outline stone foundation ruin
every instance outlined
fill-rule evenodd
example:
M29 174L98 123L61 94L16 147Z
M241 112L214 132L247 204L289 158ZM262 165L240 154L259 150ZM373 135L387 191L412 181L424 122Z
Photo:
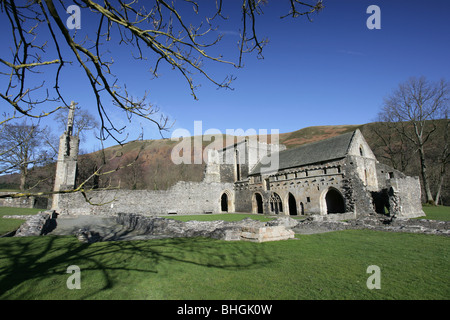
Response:
M138 240L173 238L202 237L228 241L241 241L262 242L295 239L295 234L309 234L354 229L365 229L392 232L406 232L450 236L450 221L438 221L423 219L389 218L377 216L362 217L346 221L338 221L325 217L319 220L312 216L301 220L293 219L289 217L279 217L267 222L262 222L247 218L240 221L228 222L222 220L206 221L190 221L186 222L155 216L145 216L137 214L119 214L113 217L86 216L82 219L63 217L58 218L53 210L47 210L32 216L3 216L9 218L27 219L16 232L9 235L19 237L25 236L56 235L75 235L80 242L91 243L102 241Z

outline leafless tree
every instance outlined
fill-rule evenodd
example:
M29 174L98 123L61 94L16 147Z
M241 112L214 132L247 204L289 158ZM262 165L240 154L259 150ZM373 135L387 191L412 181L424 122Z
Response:
M55 155L45 142L44 130L40 129L38 125L30 125L24 121L19 124L5 124L0 131L0 173L9 173L20 172L20 190L24 191L26 184L30 166L42 164L50 159Z
M395 169L404 172L408 171L414 161L416 154L414 146L408 139L403 136L398 134L395 126L401 124L382 122L381 121L373 124L368 135L372 137L373 144L372 148L379 154L380 158L383 162L386 162Z
M450 84L444 80L434 82L428 81L425 77L415 78L413 77L404 83L400 84L398 88L391 94L385 98L383 107L379 114L379 118L390 126L398 135L412 143L414 147L414 151L418 153L420 165L420 170L426 201L430 202L434 201L431 191L428 169L428 156L426 152L426 147L437 128L436 120L440 119L447 118L449 105L450 93ZM448 159L448 147L443 149L446 154L441 158Z
M166 64L175 70L186 80L192 94L196 98L193 76L197 74L221 88L229 88L233 76L227 76L221 81L210 76L205 66L205 61L228 64L237 67L242 67L242 54L255 51L260 55L266 42L257 35L257 17L263 13L264 0L242 0L241 13L242 21L238 63L225 60L220 55L214 56L209 51L220 43L222 36L217 30L216 20L228 19L224 13L226 4L221 0L201 5L194 0L172 1L159 0L140 2L136 0L125 1L121 0L96 2L92 0L80 0L71 2L79 7L85 21L95 22L96 27L80 35L66 26L69 3L62 0L32 0L23 3L11 0L0 0L2 18L9 22L10 29L2 32L11 36L11 56L0 58L0 73L5 79L7 84L0 93L0 97L12 107L1 124L19 117L41 118L68 106L69 99L64 96L63 90L68 84L62 81L61 74L68 65L79 64L89 82L96 100L98 114L101 124L100 136L103 140L111 136L118 142L123 142L120 136L124 131L124 127L119 127L109 118L112 110L120 110L130 119L134 116L143 118L155 124L159 130L166 130L170 125L166 116L158 116L159 108L146 101L147 93L143 93L141 99L130 96L125 83L119 83L117 76L113 74L114 59L119 45L128 46L134 49L133 58L146 63L145 69L149 69L156 78L161 64ZM286 3L290 6L289 16L295 17L320 11L323 7L322 0L299 1L291 0Z
M186 82L194 98L198 99L195 92L198 78L211 83L220 88L229 88L234 77L230 75L219 77L211 76L206 67L211 64L223 64L238 68L243 67L243 54L255 52L260 57L267 40L260 37L257 24L267 0L240 0L240 6L230 10L236 3L220 0L199 3L193 0L168 1L164 0L142 1L105 0L101 1L87 0L31 0L24 2L9 0L0 0L0 14L10 28L1 31L10 37L4 43L10 47L10 55L0 57L0 74L5 84L0 91L0 99L10 107L0 120L0 126L4 126L12 121L22 118L41 119L69 106L72 97L65 96L64 89L72 84L61 75L71 67L79 66L91 88L91 94L95 97L97 114L100 121L99 139L104 140L111 138L121 144L126 140L125 127L119 127L110 116L120 110L126 118L138 117L153 123L161 131L168 130L172 122L160 112L159 108L147 101L148 92L143 92L140 98L132 96L127 89L127 84L119 81L120 75L114 74L114 62L118 55L119 46L126 46L132 49L132 58L144 64L142 69L149 70L154 77L158 77L160 69L165 65L176 71ZM218 53L223 36L218 23L227 20L229 16L240 17L241 21L237 62L229 61ZM286 6L287 16L294 17L305 16L310 20L310 15L323 9L322 0L288 0ZM90 28L84 28L80 31L69 29L67 24L69 8L73 3L79 8L83 21L89 21ZM86 183L81 183L73 192L79 191ZM100 171L96 171L91 176L98 176Z
M73 127L73 135L80 138L84 138L87 131L90 131L99 128L99 124L92 115L87 111L78 107L75 112L74 122ZM55 114L55 120L59 125L62 133L65 129L67 124L68 109L59 109Z
M434 166L432 174L433 178L435 178L431 180L434 182L436 191L434 199L435 204L439 204L441 200L442 195L446 193L448 197L448 191L445 193L445 189L449 187L449 183L450 181L449 177L448 166L450 162L450 152L449 148L450 132L450 122L447 115L444 120L439 123L441 134L438 139L438 143L435 143L438 147L433 156Z

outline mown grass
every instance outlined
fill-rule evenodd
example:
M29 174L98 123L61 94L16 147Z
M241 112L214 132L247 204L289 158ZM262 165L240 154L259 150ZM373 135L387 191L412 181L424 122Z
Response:
M349 230L321 234L297 236L296 240L263 243L231 242L202 238L190 238L159 240L102 242L91 244L79 243L74 236L59 237L53 236L0 239L0 299L217 299L433 299L450 299L450 282L448 267L450 261L449 241L448 237L414 234L379 232L364 230ZM366 272L369 265L378 265L381 270L381 290L369 290L365 284L369 276ZM65 272L70 265L78 265L81 270L81 290L67 290L66 282L70 275Z
M449 221L450 219L450 206L433 206L425 204L424 206L423 204L423 210L427 216L423 217L418 217L420 218L424 218L434 220Z
M348 230L312 235L297 235L295 240L261 243L239 242L229 242L204 238L185 238L158 240L100 242L92 244L80 243L75 237L67 236L62 237L50 236L0 239L0 299L161 299L174 300L207 299L267 300L282 299L288 300L307 299L450 299L450 277L448 270L450 259L450 238L442 236L357 230ZM69 290L65 284L71 274L65 273L70 265L78 265L81 271L81 290ZM369 276L366 269L371 265L378 265L381 271L381 289L368 290L366 283ZM230 214L228 219L243 219L246 215ZM205 219L218 218L223 219L222 215L202 215ZM177 216L177 220L192 218ZM272 217L252 216L263 219Z
M250 218L255 220L264 221L269 221L275 219L276 217L272 215L263 215L235 213L227 213L223 214L210 214L188 215L170 215L166 217L182 221L196 220L203 221L221 220L228 221L238 221L246 218ZM450 220L450 206L434 206L423 204L423 210L426 215L416 219L426 219L446 221ZM304 219L306 216L291 216L291 218L298 219Z

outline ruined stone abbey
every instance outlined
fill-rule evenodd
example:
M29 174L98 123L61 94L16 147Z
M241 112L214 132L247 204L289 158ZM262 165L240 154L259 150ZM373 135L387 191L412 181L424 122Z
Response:
M266 145L246 139L221 150L209 150L203 182L179 182L170 189L157 191L147 190L106 190L90 191L86 195L90 202L104 205L91 205L81 193L56 194L51 207L61 214L105 214L132 213L148 215L191 214L230 212L241 212L259 214L288 215L312 215L317 218L342 219L349 219L378 212L400 217L412 217L423 216L420 183L418 177L409 177L385 165L379 163L359 130L287 150L284 145ZM71 122L69 113L68 127L60 140L60 153L58 158L55 191L74 187L78 141L72 137Z

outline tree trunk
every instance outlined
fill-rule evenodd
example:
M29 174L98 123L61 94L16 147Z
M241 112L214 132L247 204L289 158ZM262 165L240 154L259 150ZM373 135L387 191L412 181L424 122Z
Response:
M26 180L27 174L27 168L21 170L20 181L20 191L24 191L25 189Z
M422 145L418 149L420 157L420 162L422 178L423 185L425 192L426 202L433 201L433 199L430 188L429 183L428 177L427 168L425 161L425 153Z
M440 179L437 191L434 202L435 202L436 205L440 204L439 203L440 197L442 186L444 180L444 176L441 176L441 179Z
M443 185L446 172L446 164L448 164L444 161L443 160L440 172L440 177L438 186L435 198L435 204L438 205L440 198L442 188L442 184Z
M442 187L446 174L446 166L448 165L449 161L449 135L450 121L447 121L446 126L444 130L444 144L441 158L441 162L440 175L439 182L435 198L435 204L438 205L440 199ZM446 119L448 120L448 116L446 113Z

